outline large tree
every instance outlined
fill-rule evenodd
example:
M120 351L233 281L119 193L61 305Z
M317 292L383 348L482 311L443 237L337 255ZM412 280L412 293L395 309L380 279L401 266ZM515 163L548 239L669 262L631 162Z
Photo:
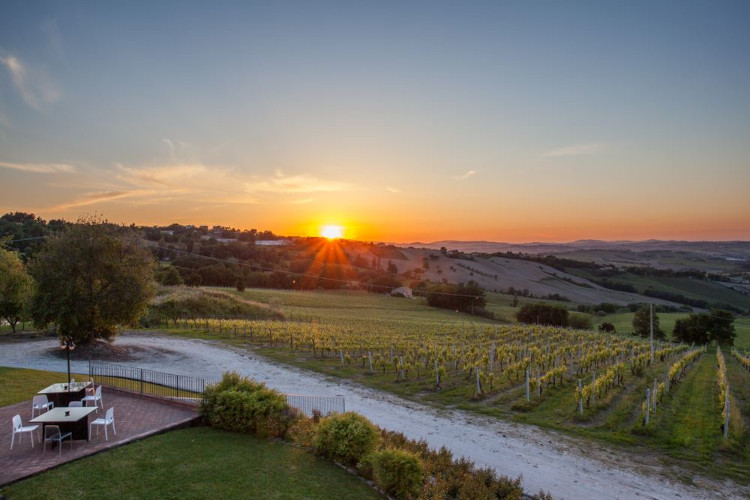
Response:
M732 346L736 335L734 328L734 316L730 311L715 309L707 313L698 313L689 315L687 318L677 320L673 332L674 340L700 345L704 345L714 341L718 344Z
M632 322L633 330L633 334L646 338L650 337L651 319L650 305L643 305L636 311ZM659 322L659 317L654 310L653 317L654 338L663 339L665 335L664 331L660 329Z
M30 269L37 282L37 289L32 302L32 316L37 327L55 323L59 336L72 337L78 343L88 342L98 338L111 339L115 334L119 325L131 324L142 315L155 291L154 263L150 253L140 245L136 234L129 230L95 218L84 218L69 227L61 234L49 239L46 246L32 261Z
M22 262L16 253L0 248L0 318L4 319L11 327L15 334L17 323L20 321L33 292L33 280L26 271Z

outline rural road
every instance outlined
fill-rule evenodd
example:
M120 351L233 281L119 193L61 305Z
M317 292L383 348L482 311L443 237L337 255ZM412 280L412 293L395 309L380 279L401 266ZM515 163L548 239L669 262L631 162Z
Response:
M149 369L213 379L220 378L223 372L233 370L287 393L315 395L338 395L346 397L346 409L361 413L382 427L402 432L410 438L426 440L433 448L444 446L458 456L468 457L478 465L492 467L502 474L514 477L522 475L524 490L532 494L542 490L551 492L555 498L580 499L661 499L750 498L750 487L694 477L694 486L670 479L685 472L661 464L655 459L622 452L592 441L581 441L550 431L452 410L437 410L392 395L267 360L253 352L228 348L214 342L176 338L141 332L126 334L116 340L116 345L141 347L133 353L134 361L121 363ZM0 344L0 366L21 367L65 372L65 360L50 354L57 346L56 339ZM72 361L72 371L86 374L89 365L84 361Z

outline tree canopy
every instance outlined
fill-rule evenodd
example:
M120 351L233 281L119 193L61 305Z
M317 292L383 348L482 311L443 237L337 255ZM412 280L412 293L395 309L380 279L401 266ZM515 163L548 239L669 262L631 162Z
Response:
M687 318L677 320L673 332L673 336L675 340L700 345L704 345L714 341L721 345L733 345L735 336L734 325L734 315L728 311L715 309L708 313L698 313L689 315Z
M150 253L139 245L135 234L125 229L94 218L87 218L67 227L63 233L48 239L46 246L35 257L29 267L38 285L32 301L32 316L37 327L55 323L58 335L70 337L80 343L91 341L97 338L109 339L116 334L117 326L133 323L142 315L155 291L154 264Z
M642 305L635 313L632 323L633 327L633 334L646 338L650 337L650 332L651 314L649 305ZM665 338L665 332L659 328L659 317L654 310L653 317L654 338L661 339Z
M541 303L524 304L516 315L519 322L530 324L535 324L566 327L569 323L569 313L564 307L556 305Z
M33 280L26 271L22 262L16 253L0 248L0 317L8 322L14 333L17 323L20 321L33 292Z

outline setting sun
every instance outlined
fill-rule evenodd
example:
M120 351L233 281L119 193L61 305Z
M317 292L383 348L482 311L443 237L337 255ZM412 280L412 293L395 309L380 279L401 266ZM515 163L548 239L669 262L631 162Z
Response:
M326 225L321 228L320 235L330 240L341 238L343 234L343 227L336 225Z

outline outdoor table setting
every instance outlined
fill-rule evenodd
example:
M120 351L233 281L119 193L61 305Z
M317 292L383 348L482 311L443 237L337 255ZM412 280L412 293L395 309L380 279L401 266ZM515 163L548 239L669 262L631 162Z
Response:
M44 434L44 428L48 425L58 425L63 433L71 432L74 440L89 440L89 415L96 411L96 407L56 407L28 421L33 424L41 424L43 427L42 433Z
M47 396L48 400L54 403L54 407L67 407L71 401L79 401L86 396L86 389L93 386L92 382L89 381L85 382L59 383L53 384L38 392L38 394Z

